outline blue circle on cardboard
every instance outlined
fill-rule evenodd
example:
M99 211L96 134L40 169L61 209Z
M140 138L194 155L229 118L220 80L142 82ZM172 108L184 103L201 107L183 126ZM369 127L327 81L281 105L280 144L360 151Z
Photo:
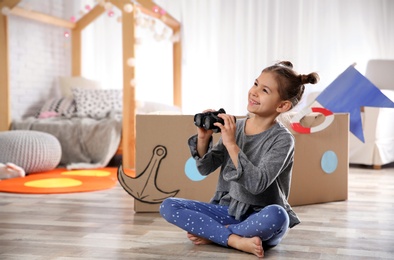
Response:
M192 157L191 157L186 161L185 166L185 173L188 178L193 181L200 181L206 178L206 176L201 175L198 170L197 168L195 159Z
M330 150L324 153L321 160L321 166L324 172L328 174L330 174L335 171L338 165L338 158L335 152L334 152Z

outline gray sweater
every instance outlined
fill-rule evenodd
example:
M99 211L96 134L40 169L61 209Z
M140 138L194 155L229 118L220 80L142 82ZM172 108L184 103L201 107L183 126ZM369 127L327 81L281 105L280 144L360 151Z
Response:
M192 156L196 159L197 167L199 171L202 175L208 175L214 171L220 166L221 168L216 191L210 203L229 206L229 214L240 220L245 219L250 213L260 210L267 205L276 204L283 206L289 214L290 222L289 226L292 227L301 222L291 208L287 200L289 195L294 155L294 138L287 128L280 123L277 123L267 130L261 133L254 135L246 135L244 129L247 118L237 120L236 125L236 142L241 150L238 155L238 168L235 167L227 151L220 138L217 144L213 146L211 137L208 151L201 159L197 152L197 135L192 136L188 142Z

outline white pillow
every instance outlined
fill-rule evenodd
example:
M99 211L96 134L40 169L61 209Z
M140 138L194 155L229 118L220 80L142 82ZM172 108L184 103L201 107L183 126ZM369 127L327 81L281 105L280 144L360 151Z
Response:
M76 104L77 116L82 117L89 117L98 119L106 117L110 111L122 112L122 103L123 91L119 89L93 89L73 88L72 91Z
M99 82L81 77L59 77L59 81L60 89L62 96L67 97L73 97L72 88L94 89L101 89Z
M35 116L38 118L54 116L71 116L75 113L76 107L75 102L73 98L63 97L61 98L51 98L44 103L44 104L36 114Z

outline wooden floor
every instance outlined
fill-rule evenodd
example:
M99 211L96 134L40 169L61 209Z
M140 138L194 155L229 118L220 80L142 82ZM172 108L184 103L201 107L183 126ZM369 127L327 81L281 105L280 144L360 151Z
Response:
M184 232L168 224L156 213L133 213L133 199L119 186L110 190L86 193L55 195L20 195L0 193L0 259L28 260L33 259L235 259L257 259L252 255L214 245L194 246L187 240ZM348 201L296 207L294 208L303 222L290 231L281 244L265 253L267 259L394 259L394 166L379 170L351 167L349 177L349 197Z

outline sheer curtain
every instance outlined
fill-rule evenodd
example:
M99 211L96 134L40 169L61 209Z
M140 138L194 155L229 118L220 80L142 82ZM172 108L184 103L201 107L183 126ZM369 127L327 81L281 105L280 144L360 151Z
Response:
M314 71L319 73L321 80L317 85L308 85L304 98L309 92L322 90L350 65L356 61L359 72L364 73L366 62L370 59L394 59L394 1L387 0L213 0L156 0L157 3L182 23L182 46L183 50L182 79L182 91L183 113L192 114L208 108L218 109L222 107L229 113L240 115L246 114L247 92L263 68L279 60L290 60L298 72L304 74ZM139 48L145 48L145 57L136 59L137 73L137 94L140 99L159 101L166 103L172 103L171 82L168 78L171 74L171 67L168 63L168 44L152 47L143 42ZM114 69L100 72L100 68L95 68L91 75L106 75L113 82L121 81L121 68L115 67L121 65L121 56L117 53L121 46L113 42L96 50L112 60L104 64ZM99 35L101 30L108 30L104 25L94 33ZM99 41L115 40L107 36ZM164 64L154 69L154 64L160 63ZM300 108L306 103L302 102ZM97 65L87 67L92 68Z
M244 114L246 110L246 95L254 80L263 68L279 60L291 60L298 73L308 73L316 70L320 75L321 79L318 85L308 85L306 92L322 90L350 65L356 61L359 72L364 73L366 62L373 58L394 58L394 1L386 0L272 0L159 0L156 2L182 22L183 64L183 110L187 113L194 113L204 109L224 107L227 111L236 114Z
M86 27L82 32L82 75L87 78L99 81L102 87L106 89L118 89L122 88L123 80L122 42L121 33L122 28L116 17L120 15L120 10L113 8L114 15L111 18L107 13L100 16L93 22Z
M155 19L156 23L152 23L152 19L147 19L147 16L141 15L143 23L136 27L136 32L135 67L136 99L142 101L158 102L170 105L173 104L172 52L171 32L166 29L163 23ZM104 14L100 16L85 28L82 33L82 75L87 78L99 81L103 89L119 89L123 88L123 69L122 36L121 11L114 6L108 8ZM93 7L96 1L90 0L83 2L81 1L77 3L75 13L85 10L87 6Z

